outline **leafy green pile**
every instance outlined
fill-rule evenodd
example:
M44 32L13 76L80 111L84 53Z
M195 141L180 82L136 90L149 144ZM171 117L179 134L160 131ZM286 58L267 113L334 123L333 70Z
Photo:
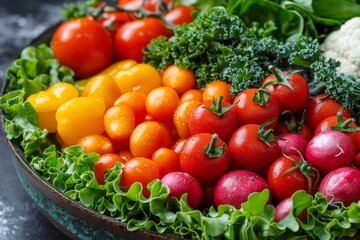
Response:
M318 41L308 37L302 37L295 41L281 42L270 36L275 29L271 22L267 22L261 27L254 23L249 29L239 17L228 14L223 7L215 7L205 14L198 16L191 24L183 25L176 29L173 36L167 40L163 37L153 40L144 51L144 61L159 69L163 69L174 63L181 67L190 69L195 72L198 86L202 88L208 83L218 79L231 83L231 88L233 95L251 87L259 87L263 79L269 74L268 66L273 65L283 70L296 69L310 82L312 94L314 95L324 91L352 111L358 120L360 116L360 82L351 77L337 74L335 69L340 64L333 60L326 60L322 53Z
M60 82L74 83L74 72L69 68L60 64L58 60L54 56L51 48L47 44L42 44L38 46L30 46L24 49L18 59L14 61L11 67L6 70L6 77L9 81L10 90L23 90L25 99L32 94L46 89L53 84Z
M55 83L62 82L74 83L74 74L72 70L59 64L58 60L54 58L51 48L45 44L37 46L29 46L22 51L20 57L14 61L11 67L7 69L6 76L9 82L8 87L10 92L0 98L0 107L8 116L5 120L5 129L7 133L7 137L11 140L18 141L23 149L26 157L34 155L41 155L44 147L49 146L49 142L47 139L47 131L40 129L38 115L35 109L30 103L24 100L30 95L46 89Z
M337 29L346 21L354 17L360 16L360 5L359 1L353 0L177 0L181 3L194 6L202 12L207 12L211 7L218 6L224 6L229 13L239 16L245 23L250 28L253 22L258 22L261 26L269 20L273 22L276 28L272 35L278 40L284 41L297 39L302 36L307 36L321 40L331 32Z

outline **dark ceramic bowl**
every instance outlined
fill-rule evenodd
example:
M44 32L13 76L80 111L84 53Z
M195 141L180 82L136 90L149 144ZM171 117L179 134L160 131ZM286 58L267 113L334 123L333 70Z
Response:
M92 210L91 210L72 200L56 189L48 182L43 179L40 175L31 168L24 156L22 148L17 143L7 140L9 148L11 152L17 174L24 188L37 205L40 210L51 223L72 239L100 239L104 240L109 239L178 239L170 236L144 230L132 231L128 231L126 227L126 223L121 222ZM37 45L41 43L49 42L58 24L49 28L31 43L31 45ZM1 95L8 91L7 81L2 80ZM0 118L4 119L5 115L0 111ZM4 121L1 121L1 127L4 132Z

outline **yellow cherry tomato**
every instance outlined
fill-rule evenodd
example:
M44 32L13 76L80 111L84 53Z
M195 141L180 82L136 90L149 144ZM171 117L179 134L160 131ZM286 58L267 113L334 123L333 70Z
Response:
M89 135L80 139L77 144L83 147L84 151L84 153L88 153L95 152L101 155L109 153L113 153L114 151L111 140L107 137L102 135Z
M82 96L92 97L93 98L97 98L101 100L105 103L106 107L106 108L110 108L114 103L117 98L121 95L121 91L120 90L115 82L110 76L104 74L102 75L98 75L94 77L91 78L86 85L82 93Z
M100 100L95 98L83 97L78 97L70 100L61 105L56 112L56 119L58 123L57 129L60 137L67 146L77 144L80 139L86 136L96 134L101 135L105 132L104 121L104 116L106 108L105 104Z
M164 147L170 148L173 144L173 140L172 135L170 131L164 123L155 121L146 121L136 126L130 137L129 147L131 152L134 157L142 157L151 158L153 153L159 148Z
M180 138L187 138L191 136L189 128L189 124L188 121L190 113L192 112L194 108L198 106L201 102L193 100L189 100L179 104L179 105L175 111L173 117L174 124L178 134Z
M233 101L230 90L230 84L220 80L217 80L210 83L204 88L203 93L203 101L208 100L212 100L212 98L215 98L216 101L219 96L223 96L223 100L229 103L232 103Z
M147 114L146 107L145 105L146 97L144 93L134 91L130 91L121 95L115 102L114 105L124 104L130 107L132 110L135 116L136 122L137 124L144 121L145 117Z
M129 139L132 132L135 127L135 118L134 114L129 106L122 104L118 104L120 105L114 106L107 110L104 116L104 121L106 134L111 140L118 141L124 141Z
M130 91L138 91L146 95L152 90L157 87L162 86L162 81L160 73L153 67L148 64L141 63L134 66L129 69L120 71L115 75L114 79L123 94Z
M203 101L203 91L199 89L190 89L182 94L180 98L180 102L182 102L190 100L195 100L201 102Z
M69 100L78 97L78 92L76 88L72 85L64 82L59 83L55 84L50 87L46 90L30 95L26 100L31 103L34 107L38 113L39 118L40 128L46 129L50 132L56 132L57 128L57 122L55 116L56 111L60 105Z
M163 120L172 119L174 112L178 105L179 101L179 97L177 93L173 88L167 87L159 87L154 89L147 95L146 100L146 107L147 113L151 115L153 117L158 120Z

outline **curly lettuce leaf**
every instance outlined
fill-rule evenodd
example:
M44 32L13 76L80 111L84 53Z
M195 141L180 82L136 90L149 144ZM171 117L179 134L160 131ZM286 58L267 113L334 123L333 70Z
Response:
M25 99L32 94L46 89L53 84L60 82L74 83L74 73L70 68L60 65L57 59L54 58L51 48L47 44L42 44L38 46L30 46L24 49L18 59L14 61L11 67L6 70L6 77L9 82L9 86L10 90L23 90Z
M0 97L0 108L10 117L4 119L5 123L4 125L7 136L10 140L14 140L19 141L21 146L24 150L25 157L28 157L32 155L42 154L42 149L47 143L47 131L43 130L39 127L39 123L38 114L32 105L28 102L24 101L24 97L25 93L20 90L7 93Z

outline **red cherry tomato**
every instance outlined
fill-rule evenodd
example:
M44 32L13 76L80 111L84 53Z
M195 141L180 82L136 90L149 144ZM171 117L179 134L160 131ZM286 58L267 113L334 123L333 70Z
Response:
M262 126L255 124L246 124L237 129L232 136L228 144L229 148L231 154L235 164L239 169L243 169L256 172L260 172L264 170L272 164L277 158L281 156L281 150L276 140L272 134L268 135L269 130L265 131Z
M262 84L267 84L271 82L275 81L275 79L284 78L284 81L288 83L288 85L280 84L269 85L264 88L270 92L270 93L277 101L281 112L288 110L294 113L298 112L305 108L308 101L309 95L309 88L307 82L300 74L296 73L293 74L286 79L286 75L289 71L282 71L274 69L277 75L272 74L265 78ZM290 99L295 99L292 101L288 99Z
M231 158L230 153L225 143L221 139L217 138L216 134L205 133L201 133L193 136L187 139L182 148L180 152L180 164L181 168L184 172L188 173L197 179L200 183L207 184L212 184L219 178L228 170L230 166Z
M196 9L192 7L187 5L180 5L175 7L164 15L164 18L169 22L176 26L178 26L184 23L191 23L193 20L192 14L195 10Z
M189 132L193 135L199 133L218 133L219 138L227 142L237 127L237 116L235 110L230 106L231 104L222 100L222 96L217 100L207 100L193 109L188 118Z
M298 155L292 155L288 156L283 156L275 160L275 161L270 167L268 171L268 182L273 195L279 202L287 198L292 196L292 194L299 190L303 190L310 194L315 194L320 183L319 174L316 170L312 168L310 164L308 163ZM304 167L306 165L309 167Z
M280 112L279 107L277 101L270 94L269 99L263 106L253 101L255 93L259 93L259 89L251 88L239 93L234 100L234 108L237 114L238 124L241 126L247 124L262 124L271 119L275 119L275 121L269 125L269 129L270 128L274 129L277 125Z
M87 18L83 18L79 19L75 19L69 20L61 24L54 33L52 40L52 46L55 58L59 60L60 63L69 67L75 72L76 77L81 78L89 77L99 72L109 65L110 65L113 60L114 50L114 44L110 33L97 21Z
M318 125L322 121L326 118L332 116L336 115L338 111L341 106L341 104L337 102L336 101L325 94L321 94L317 96L316 96L309 101L306 107L306 122L310 127L314 131ZM351 113L348 109L344 108L342 114L343 118L351 118Z
M141 19L128 22L122 25L118 30L115 37L115 44L118 57L120 60L131 59L136 61L141 62L143 58L143 49L149 44L151 40L162 35L169 36L170 32L163 23L159 19L150 17L149 18Z
M138 182L142 184L143 188L142 192L146 198L150 196L150 192L147 188L147 185L152 181L156 179L160 179L160 175L159 168L155 162L147 158L141 157L136 157L129 160L124 164L120 185L129 189L133 183Z

